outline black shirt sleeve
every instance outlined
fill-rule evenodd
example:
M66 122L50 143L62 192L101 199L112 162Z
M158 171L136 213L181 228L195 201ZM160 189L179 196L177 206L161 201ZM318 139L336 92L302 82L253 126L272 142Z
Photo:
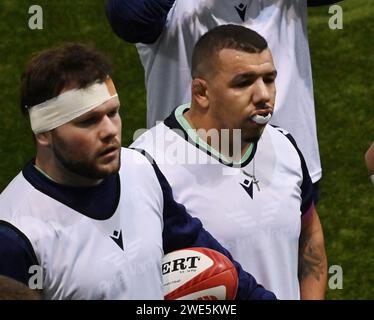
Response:
M7 222L0 220L0 274L14 279L28 285L29 279L32 275L29 272L31 266L39 264L32 246L29 240L22 232L12 225Z

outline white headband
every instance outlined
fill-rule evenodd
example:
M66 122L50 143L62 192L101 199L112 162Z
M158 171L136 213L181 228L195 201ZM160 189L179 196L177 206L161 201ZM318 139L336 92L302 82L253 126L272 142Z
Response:
M109 77L104 83L96 83L84 89L76 89L67 91L54 98L37 105L33 106L28 109L30 117L31 126L32 130L35 134L49 131L70 121L90 111L96 107L104 103L110 99L118 96L112 81Z

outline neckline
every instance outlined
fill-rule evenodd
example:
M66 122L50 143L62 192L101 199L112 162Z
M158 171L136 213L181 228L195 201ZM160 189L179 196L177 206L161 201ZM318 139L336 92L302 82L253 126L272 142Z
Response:
M177 107L171 115L165 120L165 124L172 129L182 129L186 136L186 140L195 145L199 149L204 151L224 164L231 167L243 167L247 165L253 158L255 154L257 147L257 143L250 143L240 161L230 161L227 157L211 146L204 140L198 136L195 129L193 128L183 114L190 108L190 103L186 103L181 105Z
M86 216L95 220L106 220L112 217L116 211L119 204L121 188L119 173L114 174L104 179L100 184L93 186L68 186L57 183L52 180L35 167L35 159L33 159L22 169L22 175L34 188L55 200Z

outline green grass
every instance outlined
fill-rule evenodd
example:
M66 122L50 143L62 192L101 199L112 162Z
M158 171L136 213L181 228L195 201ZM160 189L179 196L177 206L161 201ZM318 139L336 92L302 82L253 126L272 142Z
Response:
M314 8L309 11L309 36L313 67L319 141L323 170L323 178L321 182L321 199L318 209L324 227L329 264L342 266L344 274L343 290L328 290L328 299L374 299L374 293L374 193L374 188L369 182L362 157L374 137L374 43L373 39L374 21L374 2L366 0L346 1L342 3L344 15L344 30L330 30L328 26L328 7ZM19 111L19 80L26 61L33 52L67 41L80 41L93 44L110 56L115 67L114 80L122 102L123 132L124 146L129 144L136 129L145 127L145 96L143 72L134 46L125 44L112 33L104 14L104 0L38 0L38 4L42 6L44 15L44 30L32 30L28 28L28 9L35 1L19 0L1 0L0 5L0 30L2 37L0 44L0 133L0 191L4 188L26 162L33 156L35 151L29 125Z
M344 290L328 290L328 297L332 299L374 299L374 215L374 188L368 181L363 156L374 137L374 74L374 43L372 33L374 29L374 2L365 0L343 1L344 25L343 30L329 30L328 25L329 16L327 7L315 8L309 12L309 36L313 70L319 143L324 177L321 181L321 200L318 209L324 227L329 264L342 266L344 274Z

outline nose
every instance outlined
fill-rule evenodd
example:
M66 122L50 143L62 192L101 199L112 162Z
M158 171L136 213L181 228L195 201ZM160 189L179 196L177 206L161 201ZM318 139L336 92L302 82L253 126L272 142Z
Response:
M254 89L252 98L254 106L255 105L262 105L265 103L269 102L271 97L270 90L261 77L259 78L258 78L254 84Z
M101 123L100 129L99 136L102 141L109 141L113 139L113 137L117 136L119 133L120 128L121 124L120 123L120 119L112 118L107 115L105 115L102 120Z

